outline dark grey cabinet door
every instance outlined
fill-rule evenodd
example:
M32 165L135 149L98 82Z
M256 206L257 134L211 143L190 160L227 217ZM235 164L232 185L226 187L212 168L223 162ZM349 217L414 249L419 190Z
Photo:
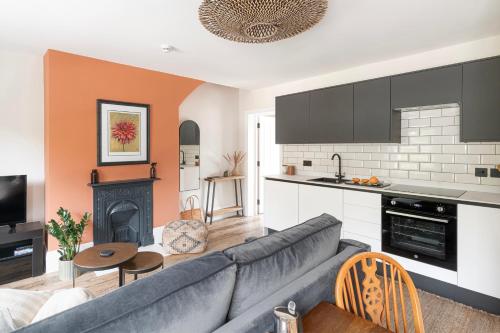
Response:
M426 70L422 71L399 75L391 77L391 104L392 108L398 108L424 106L454 103L461 103L462 74L461 65L450 66Z
M346 143L353 142L353 84L337 86L330 88L312 91L310 98L309 125L310 139L310 143Z
M401 138L400 112L391 110L390 99L391 94L390 87L390 78L381 78L362 82L354 84L354 142L361 143L373 143L400 142Z
M276 117L275 126L276 144L295 144L308 143L308 130L309 98L309 92L276 97L275 116Z
M463 64L463 97L461 115L461 141L467 142L482 141L500 141L500 57L483 60Z

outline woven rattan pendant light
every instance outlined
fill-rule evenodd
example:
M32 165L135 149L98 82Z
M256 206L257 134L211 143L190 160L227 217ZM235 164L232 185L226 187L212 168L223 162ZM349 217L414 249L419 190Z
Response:
M199 8L199 18L203 26L212 33L218 36L232 41L248 43L263 43L276 41L294 36L310 28L319 22L325 14L328 4L328 0L204 0Z

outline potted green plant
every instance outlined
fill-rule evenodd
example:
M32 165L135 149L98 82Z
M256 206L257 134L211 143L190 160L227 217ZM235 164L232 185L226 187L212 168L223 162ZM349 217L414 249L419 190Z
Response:
M57 213L61 221L60 224L53 219L51 219L47 225L47 229L50 235L57 239L59 243L58 253L61 255L59 259L59 278L64 281L72 280L73 276L73 259L79 251L84 230L90 220L91 214L86 211L78 224L73 219L70 212L66 209L60 207Z

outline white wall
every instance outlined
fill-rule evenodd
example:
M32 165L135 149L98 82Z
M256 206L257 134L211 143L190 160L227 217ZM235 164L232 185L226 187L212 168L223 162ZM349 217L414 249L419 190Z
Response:
M223 86L209 83L205 83L201 85L184 100L180 107L180 121L191 120L197 122L200 129L200 167L201 189L197 191L182 192L180 196L182 201L190 194L195 194L199 195L204 208L206 191L206 183L203 179L209 176L221 176L224 171L230 169L223 157L224 154L232 152L238 149L238 89ZM234 183L218 183L216 190L214 209L234 205Z
M28 221L43 221L44 215L44 125L43 96L43 58L38 55L0 51L0 175L26 174L28 179L28 196L27 217Z
M243 112L255 112L255 110L274 109L275 97L281 95L353 82L418 70L446 65L499 55L500 53L500 35L492 37L416 54L409 56L368 64L301 80L286 83L265 88L252 90L241 90L239 108ZM369 48L365 51L369 52Z

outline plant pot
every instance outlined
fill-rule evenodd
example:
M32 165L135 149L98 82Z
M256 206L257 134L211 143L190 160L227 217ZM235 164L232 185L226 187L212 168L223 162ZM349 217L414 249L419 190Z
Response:
M60 258L59 263L59 269L58 273L60 281L72 281L74 272L73 260L61 260Z

